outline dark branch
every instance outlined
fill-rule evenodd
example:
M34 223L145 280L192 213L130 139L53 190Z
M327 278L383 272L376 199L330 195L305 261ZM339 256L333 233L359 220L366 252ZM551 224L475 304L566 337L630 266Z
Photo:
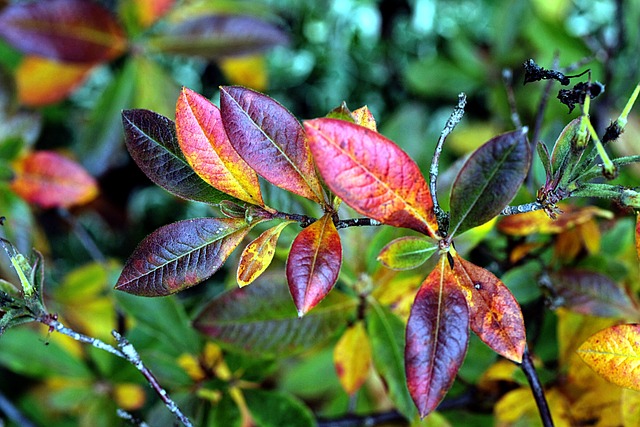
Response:
M554 426L548 404L545 397L543 388L538 377L534 366L530 356L528 348L525 348L521 365L520 365L529 383L535 400L541 417L542 422L544 427L552 427Z

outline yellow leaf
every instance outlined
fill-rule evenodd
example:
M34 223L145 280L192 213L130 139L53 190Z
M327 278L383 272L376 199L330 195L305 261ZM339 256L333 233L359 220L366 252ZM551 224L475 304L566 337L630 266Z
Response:
M629 389L623 389L622 394L622 419L624 427L640 427L640 392Z
M356 392L362 385L369 375L371 364L371 347L363 322L359 321L347 329L338 342L334 350L334 364L341 384L344 390L350 395Z
M237 281L240 287L243 287L250 284L264 272L271 263L274 256L278 239L283 229L294 221L285 221L265 231L257 238L247 245L242 252L238 266L237 275Z
M64 99L76 88L83 83L94 66L93 64L70 64L32 56L26 56L16 70L16 82L18 98L22 104L29 106L41 106L55 103Z
M527 387L517 389L513 390L504 395L500 401L494 406L494 414L496 418L495 425L499 427L518 426L542 426L538 409L532 394L531 389ZM545 394L555 427L571 427L571 420L569 408L569 403L564 395L555 389L549 389Z
M250 56L230 57L219 60L219 65L229 82L234 85L240 85L260 91L264 91L267 89L268 81L265 59L263 55L252 55Z
M578 353L583 360L595 371L609 381L620 386L640 391L640 324L614 326L603 330L595 334L579 347Z
M139 384L127 383L118 384L114 387L113 396L114 400L118 407L128 411L141 409L145 402L145 391Z

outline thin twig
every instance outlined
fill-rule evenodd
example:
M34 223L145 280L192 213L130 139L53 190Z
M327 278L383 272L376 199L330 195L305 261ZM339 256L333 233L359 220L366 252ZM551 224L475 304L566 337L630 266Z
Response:
M508 206L503 209L500 214L506 216L513 215L530 212L538 210L544 209L544 207L541 203L537 202L533 202L514 206Z
M548 404L545 397L543 388L538 377L534 366L530 356L528 348L525 348L521 365L520 365L529 383L536 403L541 417L542 422L544 427L552 427L554 426Z
M369 218L352 218L348 219L340 220L335 223L336 228L339 229L357 226L379 226L383 224L376 220Z
M67 209L60 208L58 211L59 215L71 226L74 233L85 249L93 259L102 264L106 263L106 258L87 231Z
M6 417L14 423L22 427L35 427L35 424L25 417L25 415L21 413L19 409L14 406L4 395L5 394L0 393L0 411L5 414Z
M432 160L429 172L429 186L433 203L433 208L437 218L439 227L441 230L443 224L446 224L447 220L447 214L443 211L439 205L437 197L437 180L439 169L439 161L445 140L455 127L461 120L464 114L464 110L467 100L465 93L460 93L458 96L458 103L452 112L444 127L438 140Z
M118 343L118 345L125 358L139 370L147 380L150 386L154 389L170 412L174 414L183 424L186 427L192 427L192 423L181 411L177 405L169 396L165 389L162 388L153 374L143 363L138 353L132 344L116 331L114 330L112 334Z
M143 421L138 419L128 412L121 409L117 409L117 416L127 421L132 425L140 427L150 427L147 423Z
M511 69L504 69L502 73L503 80L506 92L511 114L511 119L516 129L522 129L522 123L519 114L517 110L517 105L515 96L513 88L513 74Z
M158 395L170 412L174 414L178 420L182 422L185 427L192 427L190 420L184 415L176 404L169 396L166 390L160 386L157 380L151 371L143 364L138 353L131 343L130 343L116 331L111 331L117 342L120 350L98 339L84 335L66 327L53 316L49 314L35 319L48 326L53 330L68 336L77 341L89 344L95 347L127 360L136 367L148 381L150 385Z

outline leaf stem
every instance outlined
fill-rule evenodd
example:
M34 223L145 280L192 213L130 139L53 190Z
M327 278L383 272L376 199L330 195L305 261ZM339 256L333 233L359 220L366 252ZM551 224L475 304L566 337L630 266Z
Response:
M135 366L147 380L150 385L158 395L170 412L174 414L178 420L180 420L185 427L192 427L190 420L184 415L176 404L169 396L166 390L160 386L157 380L151 371L143 364L138 353L131 343L130 343L116 331L111 331L118 344L118 349L96 338L84 335L64 326L55 315L48 314L35 319L38 321L50 327L52 331L56 331L68 336L77 341L88 344L119 357L123 358Z
M429 186L434 210L440 230L446 230L446 225L448 221L448 214L442 210L437 199L437 182L439 162L445 140L461 120L464 114L464 110L467 100L465 92L458 95L458 103L452 112L444 127L438 140L432 160L429 172Z
M525 349L522 362L520 365L529 383L536 403L541 417L542 423L544 427L553 427L554 425L549 408L548 404L545 397L543 388L538 377L534 366L530 356L528 348Z

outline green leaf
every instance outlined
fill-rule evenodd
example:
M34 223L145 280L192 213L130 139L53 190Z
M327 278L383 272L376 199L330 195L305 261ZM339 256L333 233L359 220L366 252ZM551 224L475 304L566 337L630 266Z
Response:
M245 389L243 392L247 405L252 416L256 422L260 427L280 427L284 426L297 427L311 427L315 425L315 419L310 409L292 395L278 391L253 389Z
M184 306L174 297L156 298L142 298L121 292L115 294L119 304L129 316L136 320L136 326L143 329L158 340L162 341L175 351L176 356L186 352L197 354L200 349L200 343L198 335L190 325L190 320L184 310Z
M75 148L77 156L92 175L100 175L113 166L123 161L121 146L123 138L120 120L121 111L129 107L132 96L136 78L136 68L133 61L128 61L118 75L105 89L90 114L84 127L80 129L78 142Z
M407 270L416 268L424 263L438 248L438 244L434 240L411 236L397 238L385 246L381 251L377 258L382 264L391 269L398 270Z
M405 326L401 319L387 309L373 300L367 313L366 321L373 352L372 352L375 369L382 377L388 389L390 398L402 414L409 419L413 419L418 415L407 387L404 365Z
M208 278L220 268L227 258L248 232L251 226L243 219L231 218L199 218L197 219L180 221L162 227L152 233L141 242L127 261L116 285L115 289L142 296L162 296L171 294L195 285Z
M494 137L476 150L465 163L458 174L452 187L450 201L451 211L449 235L459 234L471 228L481 225L499 214L504 207L513 199L525 178L530 165L531 153L526 135L521 129Z
M62 377L78 379L89 379L92 375L83 362L67 351L54 341L46 341L44 335L27 328L17 328L5 333L0 340L0 364L14 372L33 377L41 378L54 377Z
M220 296L207 305L194 321L194 328L232 349L266 357L282 356L297 353L321 344L330 338L351 319L355 312L357 301L334 290L313 310L303 317L299 318L286 285L281 277L263 275L250 286L230 291Z
M242 416L239 408L228 393L224 393L221 399L212 409L209 419L208 427L242 427Z
M175 124L167 118L149 110L124 110L122 114L122 118L127 149L138 166L153 182L171 193L183 198L213 204L219 203L223 200L236 200L236 199L212 187L195 173L188 163L181 150L176 136Z

